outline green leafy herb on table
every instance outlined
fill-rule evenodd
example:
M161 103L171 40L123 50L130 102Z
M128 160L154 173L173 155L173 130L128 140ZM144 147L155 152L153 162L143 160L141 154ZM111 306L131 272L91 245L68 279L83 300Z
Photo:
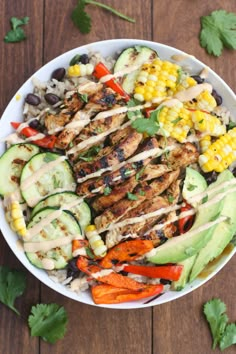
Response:
M4 41L7 43L19 42L25 40L26 38L26 36L24 30L21 26L24 25L28 24L29 20L29 17L24 17L21 19L15 18L17 17L12 17L10 20L12 29L8 32L4 38Z
M206 49L209 54L216 56L220 56L222 53L223 47L230 49L236 49L236 13L227 12L221 9L222 10L217 10L212 12L209 16L205 16L201 17L201 22L200 43L202 47Z
M15 299L23 294L25 290L26 286L26 278L25 273L21 272L23 271L13 270L10 269L6 266L0 266L0 301L11 309L16 313L20 316L20 314L14 305L15 301Z
M33 306L31 310L31 314L28 319L28 323L31 330L31 336L40 336L44 340L48 342L53 344L58 340L64 337L66 330L66 326L68 321L67 314L64 308L54 303L49 304L40 304Z
M109 6L104 4L97 1L89 0L79 0L76 7L73 11L71 17L76 27L78 27L80 31L82 34L86 34L90 32L91 31L92 21L91 23L91 18L87 12L85 10L85 6L89 4L97 6L109 11L115 15L125 20L130 22L135 23L135 20L121 13L115 9Z
M221 350L223 350L232 345L236 343L236 324L228 324L228 317L226 314L226 304L219 299L215 298L207 302L204 306L204 313L208 322L210 326L211 331L213 340L212 348L215 349L218 344Z

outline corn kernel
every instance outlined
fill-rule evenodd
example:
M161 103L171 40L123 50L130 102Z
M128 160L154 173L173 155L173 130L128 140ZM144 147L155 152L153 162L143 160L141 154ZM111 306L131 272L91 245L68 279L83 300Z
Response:
M85 231L88 232L96 230L96 226L94 225L89 225L87 226Z

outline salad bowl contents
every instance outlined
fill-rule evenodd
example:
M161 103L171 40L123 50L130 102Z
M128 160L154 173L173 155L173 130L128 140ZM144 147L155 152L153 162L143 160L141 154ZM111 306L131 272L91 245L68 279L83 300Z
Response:
M1 120L2 142L0 193L2 197L1 228L4 236L12 249L25 266L43 282L57 291L78 301L116 308L129 308L150 306L175 299L198 287L215 274L234 254L235 250L231 242L236 231L236 180L234 176L234 163L236 159L236 126L232 108L235 104L235 96L228 86L212 71L190 55L160 44L138 40L110 40L85 46L66 53L47 64L22 86L16 98L12 99ZM201 276L210 266L211 270L205 278Z

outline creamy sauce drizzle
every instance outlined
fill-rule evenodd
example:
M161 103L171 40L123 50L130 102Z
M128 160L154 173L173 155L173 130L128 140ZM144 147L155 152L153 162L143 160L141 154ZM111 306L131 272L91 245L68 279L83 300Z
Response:
M24 248L25 252L34 252L32 253L41 252L48 252L48 251L57 247L65 246L66 245L71 243L71 241L76 237L75 236L71 236L67 236L59 238L53 240L36 242L25 242L24 244Z
M192 58L196 58L192 55L188 54L174 54L176 55L172 55L171 58L173 61L178 62L184 61L185 59Z
M30 176L24 180L21 184L21 190L24 191L30 187L33 184L43 175L52 169L60 163L66 159L66 156L60 156L60 157L53 161L51 161L48 163L43 164L40 169L36 171Z
M174 96L175 99L176 97L179 101L184 102L190 101L195 98L199 95L204 91L207 91L212 92L212 85L211 85L208 83L203 83L195 86L193 86L177 93Z
M54 261L51 259L47 258L43 258L41 261L42 265L45 270L53 270L54 268Z
M140 65L136 65L134 66L128 67L124 69L113 74L109 74L102 77L99 81L99 82L104 83L105 83L110 80L113 79L120 77L121 77L134 71L135 71L141 67Z

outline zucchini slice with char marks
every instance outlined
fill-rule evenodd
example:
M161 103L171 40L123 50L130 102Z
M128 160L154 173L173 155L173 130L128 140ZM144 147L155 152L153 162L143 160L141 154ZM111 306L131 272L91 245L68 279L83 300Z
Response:
M141 65L147 62L150 62L159 56L153 49L145 46L135 46L126 49L121 53L116 62L114 68L115 73L123 70L137 65L141 67ZM136 70L124 76L121 80L121 84L124 90L129 94L133 92L135 82L139 71Z
M81 226L70 212L62 210L60 215L50 222L48 224L46 220L49 215L57 210L56 208L45 208L37 213L30 222L27 227L29 233L30 233L30 229L39 223L43 220L45 221L45 225L41 227L37 234L32 237L29 241L24 243L26 254L32 264L39 268L49 269L60 269L66 267L69 260L73 258L72 253L72 239L76 236L82 235ZM42 248L36 251L28 251L34 243L37 248L41 246ZM45 250L44 246L55 241L53 249L48 246L49 249ZM68 241L65 242L65 237L68 237ZM64 242L60 242L60 238L64 240Z
M0 195L5 196L6 194L13 193L19 186L21 173L23 168L28 161L35 155L39 153L39 147L33 144L20 143L12 146L1 156L0 161L0 169L1 173L0 184Z
M66 192L52 194L41 201L36 205L32 211L31 217L34 217L35 214L46 207L59 207L64 206L65 210L67 210L66 208L69 204L74 202L74 201L78 200L78 205L75 206L69 209L69 210L79 222L83 230L86 226L90 224L91 218L91 212L89 207L87 203L83 202L81 204L80 200L81 198L76 194L70 191L64 191Z
M44 152L36 155L28 161L28 162L24 167L21 175L20 186L21 192L25 200L30 207L34 207L36 204L47 196L58 191L75 191L76 185L74 178L72 169L69 163L65 159L65 157L55 153L48 152Z

